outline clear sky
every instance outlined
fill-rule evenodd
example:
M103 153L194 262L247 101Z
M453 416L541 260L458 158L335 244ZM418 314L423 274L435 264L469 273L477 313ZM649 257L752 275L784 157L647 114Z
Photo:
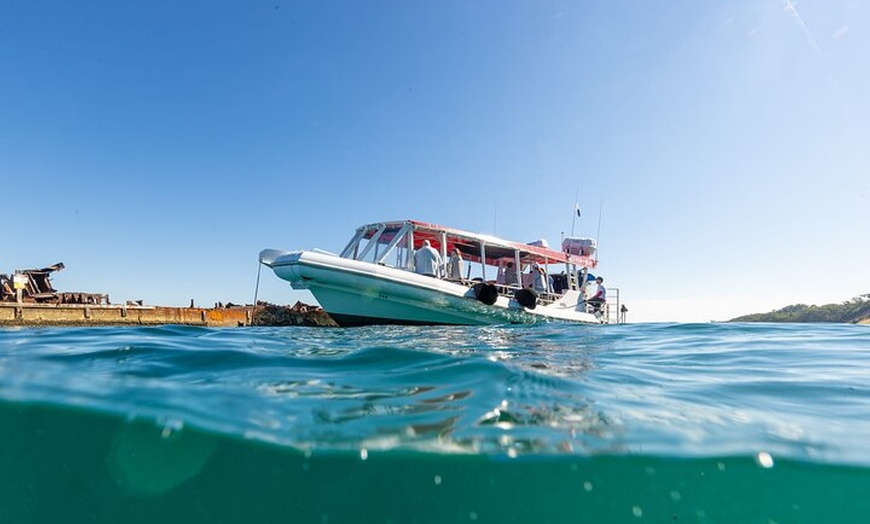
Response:
M261 248L340 250L358 225L389 219L412 218L523 241L545 238L554 246L571 227L575 193L583 210L574 234L600 237L600 274L621 291L631 321L709 321L801 303L836 303L870 291L870 3L862 0L504 1L131 1L6 0L0 4L0 176L4 225L0 272L65 263L52 280L59 290L108 293L114 303L140 299L158 306L252 302ZM314 302L263 267L258 298L277 303Z

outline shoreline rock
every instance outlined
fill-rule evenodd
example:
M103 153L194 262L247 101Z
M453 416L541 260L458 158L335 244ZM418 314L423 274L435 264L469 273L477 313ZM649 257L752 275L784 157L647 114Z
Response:
M326 327L338 327L338 325L321 307L310 305L298 301L292 306L282 306L259 301L254 308L251 326L299 326Z

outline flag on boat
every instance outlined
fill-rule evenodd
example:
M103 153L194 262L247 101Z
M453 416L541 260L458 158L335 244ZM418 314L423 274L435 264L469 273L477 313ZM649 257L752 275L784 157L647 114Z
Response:
M579 205L580 204L575 203L575 208L576 216L579 217L581 216L581 209Z

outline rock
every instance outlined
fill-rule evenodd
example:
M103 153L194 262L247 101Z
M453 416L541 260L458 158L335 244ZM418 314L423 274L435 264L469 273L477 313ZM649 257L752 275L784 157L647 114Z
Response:
M258 302L254 309L252 322L253 326L290 326L294 325L332 327L338 327L337 323L320 307L298 302L292 306L283 306L262 302Z

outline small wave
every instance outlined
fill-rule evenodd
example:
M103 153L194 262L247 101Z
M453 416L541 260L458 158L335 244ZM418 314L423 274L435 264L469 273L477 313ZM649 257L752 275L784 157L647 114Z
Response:
M219 329L178 326L133 328L0 330L0 399L74 407L130 417L176 420L205 430L309 449L357 449L375 440L392 449L422 449L492 454L576 454L654 452L672 456L698 456L771 450L786 458L867 465L870 455L863 445L870 433L870 394L861 371L870 336L863 326L719 324L648 324L593 327L559 324L529 326L445 327L372 327L357 329L283 328Z

